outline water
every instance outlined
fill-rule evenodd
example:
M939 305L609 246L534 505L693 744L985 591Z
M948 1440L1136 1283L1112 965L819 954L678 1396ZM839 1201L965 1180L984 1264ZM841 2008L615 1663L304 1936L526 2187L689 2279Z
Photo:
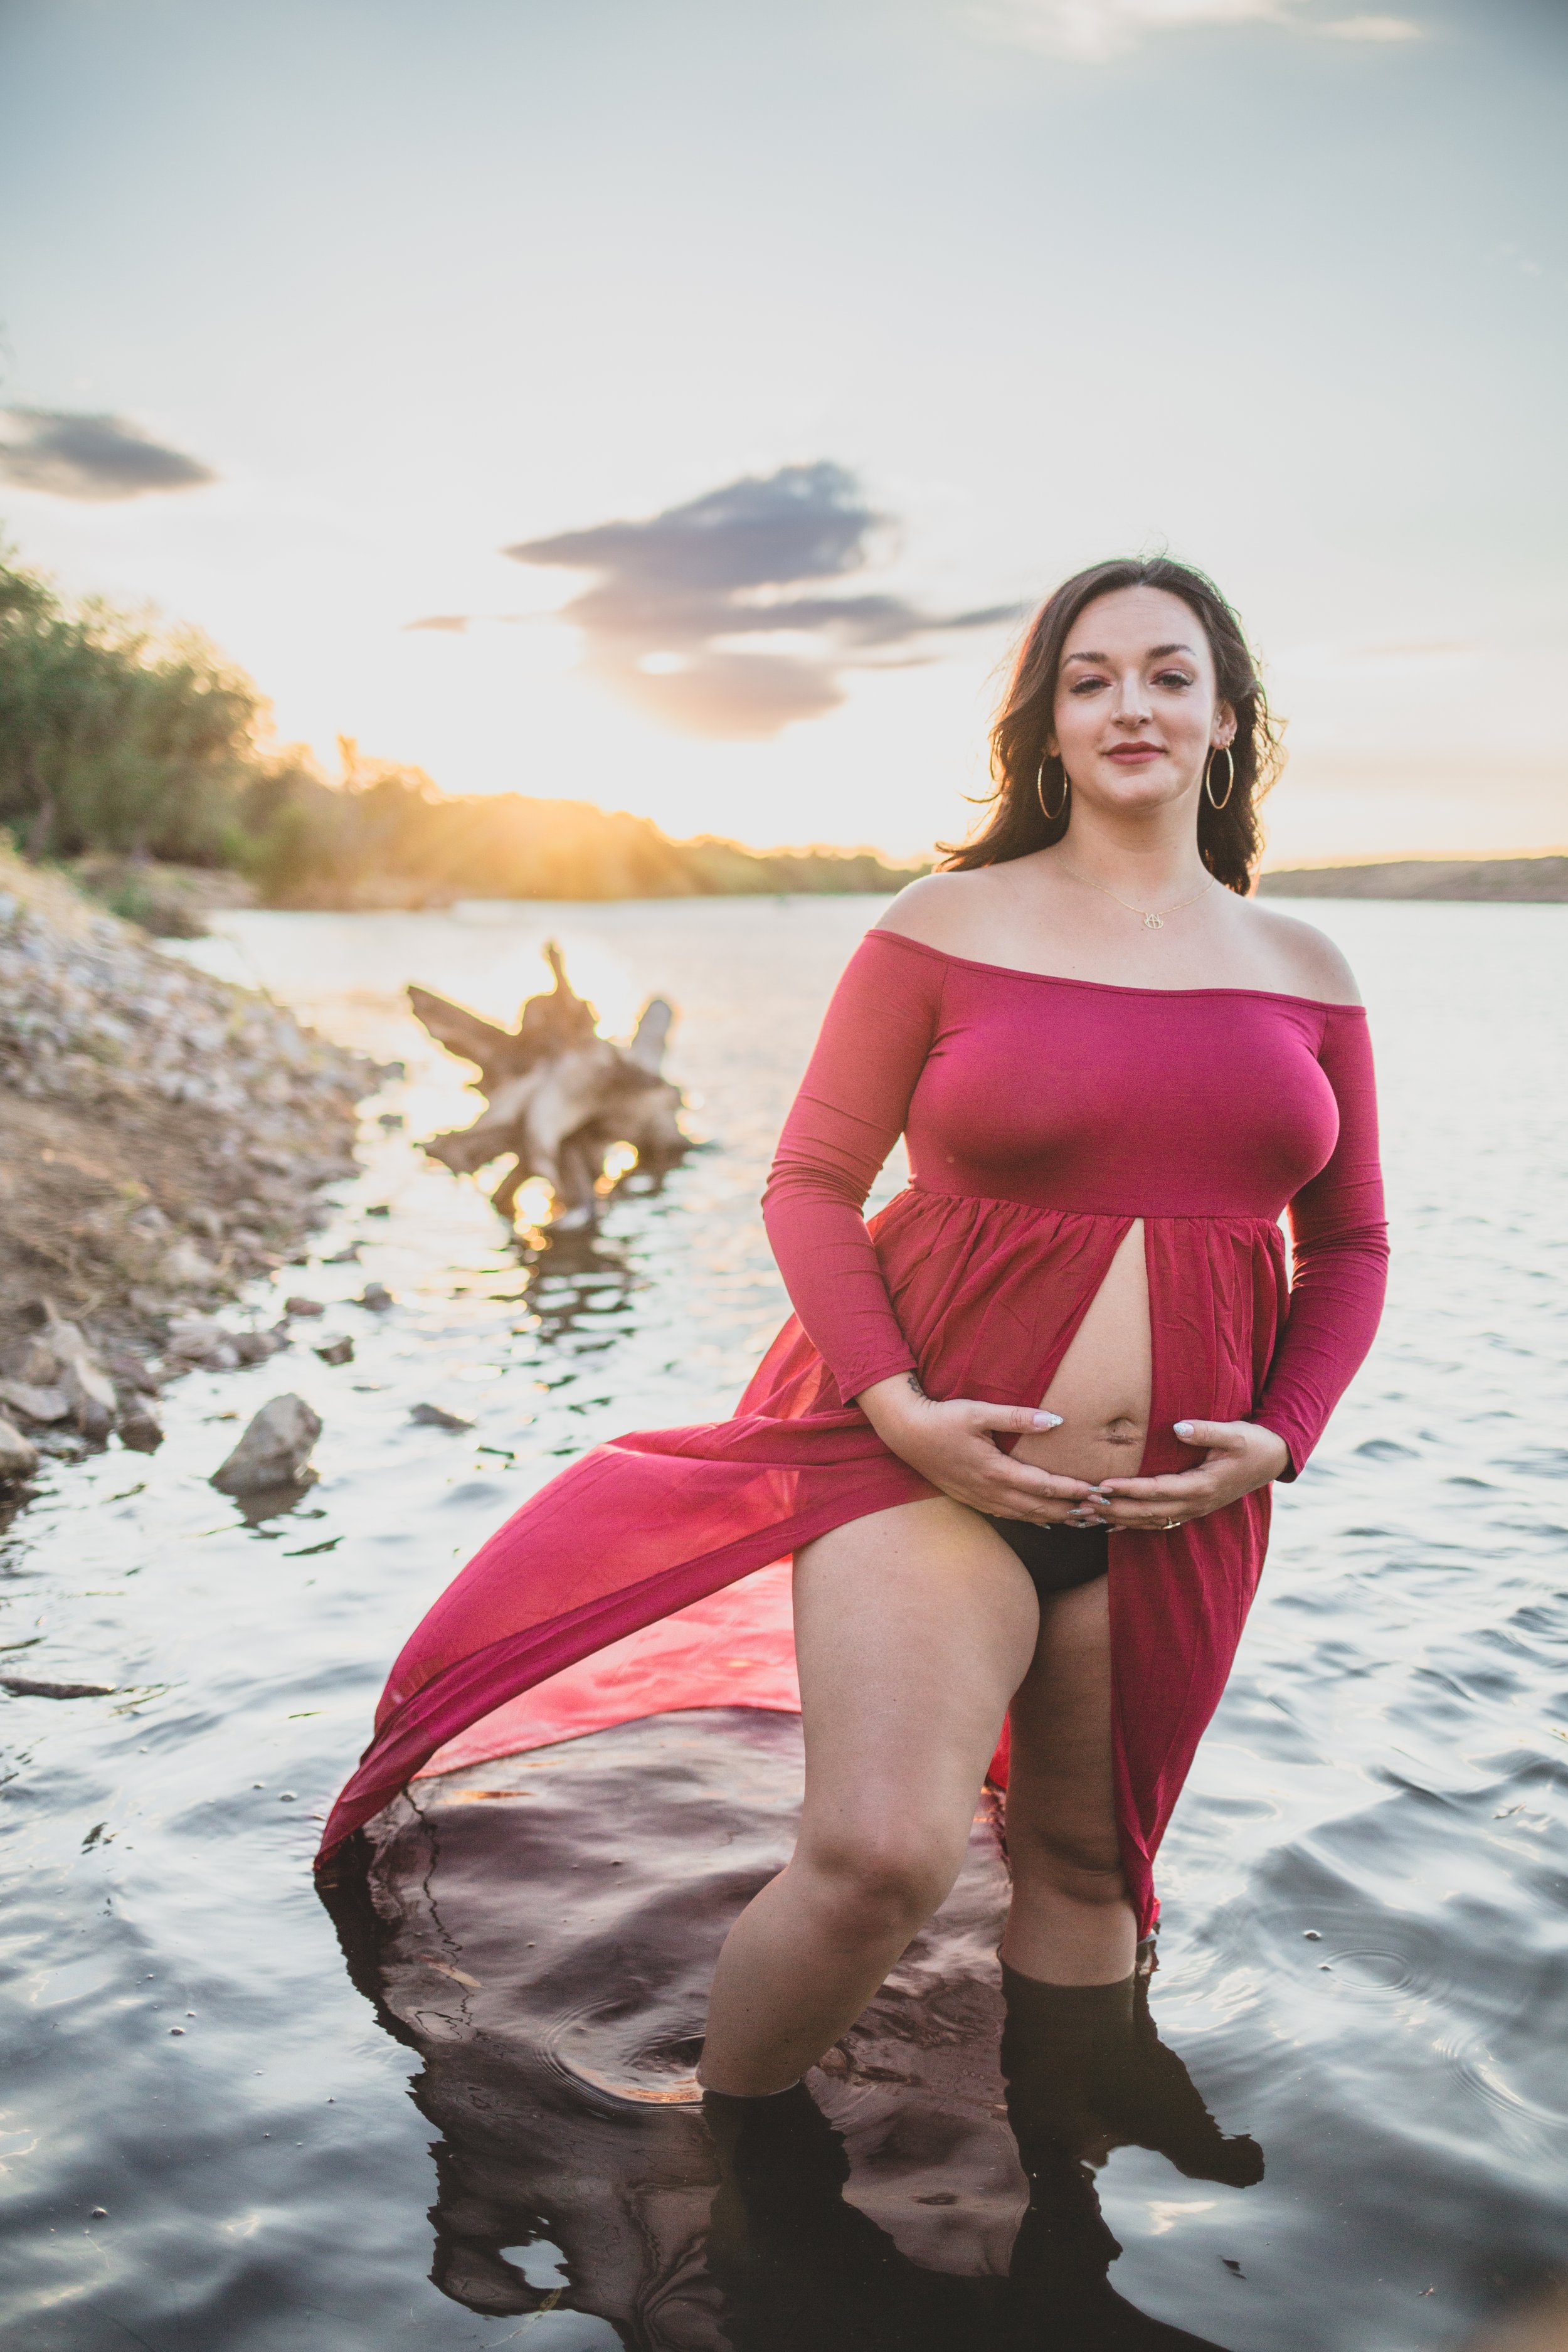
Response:
M366 1122L365 1163L319 1251L363 1240L359 1263L285 1270L331 1306L289 1357L172 1391L164 1449L56 1472L0 1542L0 1635L38 1675L114 1684L112 1699L0 1699L8 2029L0 2146L8 2208L0 2305L7 2344L73 2352L608 2347L992 2347L1015 2341L1013 2295L1046 2297L1017 2341L1394 2352L1452 2344L1562 2261L1568 2217L1568 2069L1563 2032L1568 1858L1568 908L1349 905L1314 908L1362 974L1380 1052L1396 1258L1384 1334L1307 1475L1280 1496L1271 1561L1230 1689L1167 1842L1154 2021L1197 2089L1154 2067L1095 2150L1100 2216L1019 2159L996 2069L993 1945L1005 1882L984 1816L960 1889L820 2089L847 2159L802 2153L800 2194L781 2200L767 2294L730 2257L710 2147L690 2111L609 2099L593 2078L663 2080L689 2056L706 1967L731 1910L787 1850L799 1735L791 1720L728 1713L666 1719L426 1785L385 1824L378 1916L328 1919L309 1880L318 1819L361 1745L387 1660L454 1568L531 1486L601 1433L724 1412L784 1308L754 1210L763 1168L827 990L872 902L793 901L465 910L423 917L239 916L194 953L266 982L348 1041L408 1058L404 1132ZM615 1029L656 989L682 1008L671 1063L710 1142L655 1198L617 1200L596 1243L532 1261L510 1248L476 1189L420 1160L406 1139L468 1117L460 1075L399 1008L410 978L503 1015L540 983L548 931ZM321 1482L290 1516L254 1525L205 1484L245 1414L288 1385L321 1411ZM475 1419L468 1436L412 1424L421 1400ZM383 1318L347 1304L371 1277L399 1300ZM356 1360L329 1369L309 1347L351 1332Z

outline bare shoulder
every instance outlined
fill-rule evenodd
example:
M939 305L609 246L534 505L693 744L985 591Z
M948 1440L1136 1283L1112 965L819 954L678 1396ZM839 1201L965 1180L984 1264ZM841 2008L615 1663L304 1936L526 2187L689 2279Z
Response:
M1313 926L1252 898L1241 903L1255 941L1268 955L1280 975L1277 984L1282 992L1347 1005L1358 1005L1363 1002L1353 972L1342 952L1327 936Z
M976 939L984 941L987 910L995 905L997 869L982 867L971 871L933 873L904 887L879 919L875 929L894 933L953 955L973 955Z

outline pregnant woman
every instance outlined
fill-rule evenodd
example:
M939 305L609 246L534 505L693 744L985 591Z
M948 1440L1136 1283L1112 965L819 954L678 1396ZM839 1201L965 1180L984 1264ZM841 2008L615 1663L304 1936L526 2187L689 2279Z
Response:
M490 1540L431 1611L394 1666L370 1749L327 1824L324 1854L371 1817L442 1743L510 1697L623 1635L791 1552L807 1781L795 1854L734 1923L717 1970L700 2075L720 2107L786 2090L844 2033L956 1877L985 1770L1010 1724L1006 1822L1013 1901L1002 1948L1013 2017L1044 2000L1057 2039L1131 1998L1138 1946L1156 1923L1152 1864L1201 1736L1222 1694L1265 1555L1271 1482L1297 1475L1375 1332L1386 1257L1367 1026L1346 964L1321 934L1248 898L1274 739L1237 621L1202 575L1163 559L1100 564L1060 587L1027 632L993 738L996 795L979 837L899 898L860 946L840 982L780 1145L764 1210L795 1309L730 1422L616 1439L552 1480ZM900 1133L912 1181L868 1225L863 1202Z

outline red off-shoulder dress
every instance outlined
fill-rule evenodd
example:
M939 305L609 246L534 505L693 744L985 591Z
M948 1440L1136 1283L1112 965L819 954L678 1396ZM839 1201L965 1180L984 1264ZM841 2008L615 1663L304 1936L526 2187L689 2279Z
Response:
M1192 1466L1171 1425L1179 1418L1254 1421L1279 1434L1297 1475L1372 1340L1381 1308L1387 1255L1370 1050L1363 1009L1266 991L1129 989L990 966L873 929L844 972L782 1139L763 1204L769 1234L795 1307L728 1422L626 1435L598 1446L533 1496L478 1553L420 1623L392 1669L366 1755L334 1807L321 1845L327 1855L456 1736L523 1693L849 1520L933 1491L878 1438L853 1399L881 1378L916 1368L930 1395L1037 1404L1131 1223L1142 1219L1152 1348L1152 1410L1144 1475ZM1156 1916L1152 1860L1228 1674L1264 1559L1270 1506L1267 1488L1170 1532L1115 1532L1109 1580L1118 1812L1127 1880L1145 1934ZM899 1134L907 1139L912 1181L868 1225L863 1202Z

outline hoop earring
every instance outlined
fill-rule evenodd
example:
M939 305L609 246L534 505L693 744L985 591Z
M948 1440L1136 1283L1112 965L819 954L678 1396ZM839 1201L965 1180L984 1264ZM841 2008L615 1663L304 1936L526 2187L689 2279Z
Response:
M1063 767L1063 789L1060 802L1055 812L1047 807L1043 786L1044 772L1046 761L1043 757L1038 769L1037 778L1037 795L1044 816L1048 824L1055 824L1066 814L1070 796L1070 780Z
M1227 761L1227 782L1224 798L1215 798L1213 786L1214 752L1205 768L1204 790L1212 808L1217 812L1226 809L1234 789L1235 778L1234 758L1228 746L1215 747L1224 750Z

